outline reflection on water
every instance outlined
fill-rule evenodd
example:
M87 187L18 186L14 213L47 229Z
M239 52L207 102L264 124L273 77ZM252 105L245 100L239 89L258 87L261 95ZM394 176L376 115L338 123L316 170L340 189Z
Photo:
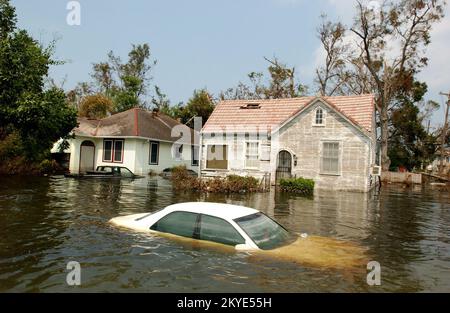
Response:
M79 180L60 177L34 178L0 177L0 291L54 292L63 291L224 292L241 292L388 291L450 291L450 195L438 191L389 187L376 194L317 192L313 200L274 192L251 195L205 195L174 192L169 182L158 177L135 180ZM107 221L114 216L155 211L170 204L189 201L223 202L254 207L273 217L293 232L310 234L309 241L304 241L295 249L305 251L301 264L274 257L265 257L252 253L240 253L218 249L206 249L200 245L182 243L158 236L125 232L110 226ZM368 259L381 263L382 286L369 288L366 283L366 258L358 268L359 256L363 250ZM355 244L341 249L351 256L352 270L330 265L329 248L342 241ZM68 261L79 261L82 268L82 286L76 288L65 285ZM307 258L314 260L320 264L308 264ZM346 262L346 257L330 263ZM286 256L296 255L288 252Z

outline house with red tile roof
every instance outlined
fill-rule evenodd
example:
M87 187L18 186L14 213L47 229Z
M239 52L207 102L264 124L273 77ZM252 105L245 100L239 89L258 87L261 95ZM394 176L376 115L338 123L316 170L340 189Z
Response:
M377 144L374 99L373 95L360 95L358 96L326 97L305 97L289 99L261 100L241 100L223 101L218 104L201 132L200 172L203 177L226 176L232 174L260 178L270 176L273 184L283 178L300 177L313 179L316 183L316 188L334 190L368 191L375 186L378 168L377 163Z
M150 111L138 108L134 108L99 120L83 118L78 118L79 126L72 131L74 138L69 141L70 146L67 151L70 155L69 169L72 174L78 174L93 170L100 166L113 165L126 167L136 175L146 175L150 172L161 173L164 169L182 165L197 172L198 168L198 135L189 127L157 111Z

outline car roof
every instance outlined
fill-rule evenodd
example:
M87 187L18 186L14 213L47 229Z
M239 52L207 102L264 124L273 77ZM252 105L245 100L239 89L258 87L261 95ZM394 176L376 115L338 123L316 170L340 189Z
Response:
M164 211L171 211L169 212L179 211L203 214L209 215L228 220L232 220L257 213L260 211L247 207L227 204L206 202L191 202L189 203L182 203L169 206L164 209Z

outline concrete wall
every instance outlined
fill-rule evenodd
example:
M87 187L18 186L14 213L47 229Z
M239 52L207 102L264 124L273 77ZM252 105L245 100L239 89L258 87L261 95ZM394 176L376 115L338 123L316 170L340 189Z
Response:
M95 145L95 167L103 165L114 165L126 167L134 173L138 175L146 175L151 171L158 174L162 172L164 169L176 166L184 165L188 168L198 172L198 166L192 166L191 153L191 145L184 145L183 150L182 159L176 160L172 155L172 143L160 142L159 151L159 161L157 165L149 165L149 153L150 145L149 140L138 138L124 138L124 148L123 163L103 162L103 138L94 138L77 136L75 139L70 140L70 160L69 169L72 174L79 174L80 152L80 147L83 141L87 140L92 141Z

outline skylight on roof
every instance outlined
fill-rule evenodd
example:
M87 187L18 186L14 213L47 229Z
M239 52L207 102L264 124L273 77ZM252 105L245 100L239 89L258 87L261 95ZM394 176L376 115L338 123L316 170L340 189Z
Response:
M248 104L247 104L241 107L241 109L260 109L261 107L259 103L250 103Z

